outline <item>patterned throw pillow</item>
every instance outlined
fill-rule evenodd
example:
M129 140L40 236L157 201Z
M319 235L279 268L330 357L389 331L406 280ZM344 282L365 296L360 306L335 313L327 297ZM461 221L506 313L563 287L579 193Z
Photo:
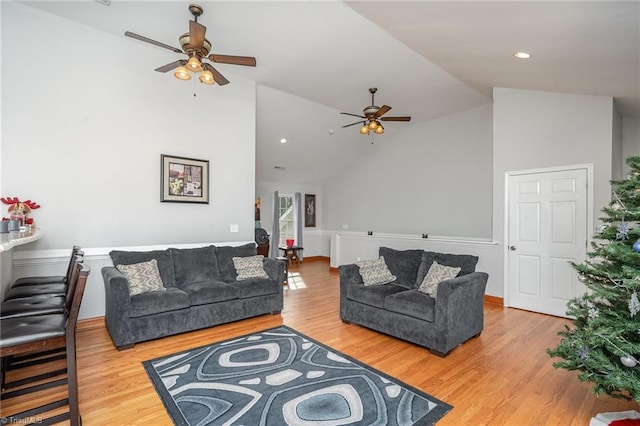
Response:
M240 281L255 278L263 278L268 279L269 277L263 267L263 255L255 255L257 256L239 257L232 257L233 262L237 275L237 281Z
M419 291L427 294L436 299L437 294L437 287L440 282L450 279L455 278L462 268L458 267L451 267L438 264L435 260L433 262L430 268L422 282L418 288Z
M359 267L359 272L363 280L364 285L367 286L387 284L396 280L396 276L391 273L386 264L383 256L381 256L377 259L371 260L358 261L354 263Z
M116 265L117 269L124 274L128 281L130 297L132 296L153 291L162 291L166 290L161 279L157 261L153 259L149 261L135 264L125 265Z

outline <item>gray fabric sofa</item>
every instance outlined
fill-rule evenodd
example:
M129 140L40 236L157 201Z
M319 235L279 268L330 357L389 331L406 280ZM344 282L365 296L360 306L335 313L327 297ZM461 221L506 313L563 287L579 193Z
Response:
M285 266L283 261L270 258L263 258L263 267L269 278L254 278L236 282L236 272L232 258L257 255L254 243L241 246L211 246L189 249L169 249L143 252L111 251L110 255L114 265L129 265L156 260L165 291L153 291L130 296L128 280L115 266L107 266L102 269L105 288L105 318L106 326L115 346L120 350L133 347L135 343L270 313L279 314L283 307L283 287Z
M340 315L343 322L357 324L426 347L434 354L444 357L454 348L472 337L478 337L483 329L484 312L483 305L488 274L474 271L479 258L474 256L447 254L418 250L396 250L382 247L378 250L391 273L396 276L396 280L390 283L381 285L365 286L359 271L359 267L354 264L340 265ZM435 299L417 290L433 261L446 266L461 267L459 274L455 278L439 282Z

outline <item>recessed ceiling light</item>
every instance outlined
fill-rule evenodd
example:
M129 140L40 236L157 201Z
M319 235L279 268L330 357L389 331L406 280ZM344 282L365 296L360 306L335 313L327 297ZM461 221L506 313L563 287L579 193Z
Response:
M282 138L281 140L280 138L280 143L284 144L285 142L286 144L287 140L286 138Z
M531 56L532 55L526 52L516 52L512 55L515 57L519 59L529 59Z

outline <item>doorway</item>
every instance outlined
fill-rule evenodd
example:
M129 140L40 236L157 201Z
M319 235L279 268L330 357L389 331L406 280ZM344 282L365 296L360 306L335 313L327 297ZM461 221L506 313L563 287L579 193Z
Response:
M588 244L588 229L592 229L592 165L581 165L547 169L543 169L506 173L506 201L505 306L513 307L557 316L566 317L567 301L583 293L587 288L577 280L578 272L571 266L571 262L580 263L586 259Z

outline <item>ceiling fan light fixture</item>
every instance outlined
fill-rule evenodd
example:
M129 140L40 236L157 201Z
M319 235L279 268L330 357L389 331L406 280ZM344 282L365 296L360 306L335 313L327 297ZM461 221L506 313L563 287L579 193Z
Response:
M194 72L200 72L203 70L202 65L198 58L195 56L191 56L186 65L186 67L190 70Z
M182 66L179 66L174 73L175 77L181 80L190 80L191 78L189 71L186 67Z
M213 75L210 70L206 70L200 75L199 79L203 84L212 85L216 84Z
M156 72L167 73L172 70L175 77L181 80L191 80L191 72L198 76L202 84L224 86L230 82L217 70L204 60L207 59L212 62L217 63L256 67L256 57L230 55L210 54L212 45L206 37L206 27L198 22L198 18L203 14L202 6L195 4L190 4L188 8L194 19L189 21L189 31L181 35L178 39L181 49L126 30L123 35L179 54L186 55L188 59L178 60L156 68ZM113 0L94 0L107 4ZM197 75L204 72L209 71L203 75Z
M367 136L372 131L376 134L384 134L384 127L382 126L380 121L390 121L407 122L411 120L410 116L381 117L393 108L387 105L383 105L379 107L375 105L374 98L377 88L370 88L369 91L371 94L371 105L364 108L363 115L345 112L341 112L341 114L358 117L361 119L353 123L342 126L343 127L350 127L361 123L360 133Z

